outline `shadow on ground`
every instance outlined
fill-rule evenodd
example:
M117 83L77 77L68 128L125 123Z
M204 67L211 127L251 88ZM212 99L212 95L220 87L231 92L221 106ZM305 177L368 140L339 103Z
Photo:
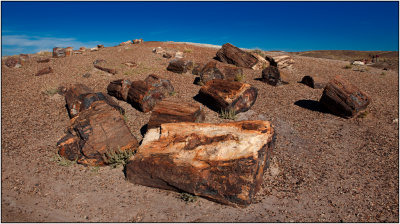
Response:
M310 100L299 100L294 103L294 104L305 109L307 109L313 111L324 113L330 113L327 109L323 108L319 102L320 101Z

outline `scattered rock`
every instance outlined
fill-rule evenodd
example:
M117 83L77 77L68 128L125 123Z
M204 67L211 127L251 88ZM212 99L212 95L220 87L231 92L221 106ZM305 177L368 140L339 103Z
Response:
M75 118L71 120L72 125L68 129L67 134L58 141L57 145L60 155L70 160L77 160L78 163L93 166L106 165L108 161L103 160L106 153L114 152L115 153L122 152L126 150L135 150L138 146L138 141L131 133L129 129L126 125L124 119L120 113L115 110L109 105L103 101L96 101L91 104L90 108L79 113Z
M394 123L398 124L399 123L399 119L397 118L393 120L392 123Z
M151 74L143 81L141 80L132 82L128 92L127 101L129 103L134 107L139 110L146 113L152 110L156 104L174 91L174 89L170 81L165 79L162 79L155 75Z
M202 69L200 73L200 79L201 83L205 84L209 81L215 79L224 79L224 76L217 67L216 65L217 65L216 61L209 61Z
M120 100L127 101L128 92L130 87L131 87L131 81L127 79L119 79L111 82L110 83L107 87L107 91L109 95L113 96Z
M41 63L46 63L50 62L50 59L48 58L43 58L45 59L40 59L36 62Z
M147 127L149 129L159 127L163 124L166 123L191 122L197 122L197 123L205 121L205 114L203 110L201 105L197 103L187 103L176 100L165 99L160 102L156 104L156 105L152 111Z
M371 100L369 96L365 93L339 75L338 75L326 85L321 98L319 102L324 107L331 111L334 114L346 118L350 118L355 116L362 111L366 109L369 104Z
M166 52L164 54L163 52L163 57L166 58L171 58L172 56L170 53Z
M274 66L269 66L262 71L262 81L267 83L273 86L277 86L289 83L287 79L286 75L281 72L278 67Z
M86 47L80 47L79 51L80 50L82 52L86 51Z
M92 75L90 73L86 73L81 77L88 78Z
M183 52L178 51L178 52L175 53L175 58L176 58L180 59L184 57L184 56Z
M189 70L193 69L193 63L190 61L185 61L182 59L174 59L170 61L168 66L167 69L169 71L177 73L185 73Z
M119 45L121 46L133 44L132 43L129 39L128 41L120 43Z
M98 51L98 48L96 47L94 47L89 50L93 51Z
M238 122L215 124L182 122L176 123L162 124L161 128L149 130L135 156L131 158L126 167L126 174L129 181L137 184L164 189L188 192L195 195L206 197L218 202L234 206L246 206L252 203L255 195L260 190L263 179L263 174L267 167L268 162L274 146L275 134L273 129L268 121L244 121Z
M132 68L137 67L137 63L130 61L132 62L128 62L122 63L122 64Z
M56 58L65 57L66 55L65 50L64 48L56 47L54 48L53 49L53 57Z
M222 47L216 54L216 58L220 61L226 63L235 65L239 67L252 68L258 63L258 59L253 55L238 48L229 43L225 43Z
M365 63L361 61L355 61L351 64L356 65L365 65Z
M138 44L143 43L143 39L134 39L133 42L133 44Z
M254 87L249 84L232 81L218 79L214 79L207 82L199 91L199 98L211 108L217 111L231 111L235 112L235 114L249 110L256 100L258 92L258 90Z
M164 54L166 51L160 47L156 47L158 48L154 48L152 51L153 53L160 54Z
M50 66L39 70L35 75L35 76L39 76L51 73L53 72L53 70Z
M82 51L78 50L77 51L73 51L73 54L82 54Z
M117 72L116 69L106 68L105 65L107 62L105 60L101 59L98 59L93 62L95 68L96 68L109 73L114 75L118 73Z
M99 49L104 48L104 45L97 45L98 50Z
M294 63L294 60L288 55L282 55L278 56L266 56L266 59L269 61L270 65L278 67L280 69L287 68L291 68Z
M31 61L30 60L30 56L27 54L20 54L19 57L20 61L21 59L21 64L25 62Z
M312 78L314 77L308 76L304 76L300 82L312 88L316 89L320 89L325 87L326 85L320 78L316 77Z
M5 64L7 67L14 68L18 68L22 66L21 63L21 59L18 57L9 57L5 60Z
M268 61L264 58L258 54L256 53L252 53L252 55L256 57L258 61L252 68L254 70L262 70L270 66L270 62Z

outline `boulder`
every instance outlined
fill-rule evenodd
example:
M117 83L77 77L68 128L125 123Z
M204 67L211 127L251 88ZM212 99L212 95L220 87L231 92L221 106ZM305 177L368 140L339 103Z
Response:
M5 65L8 67L13 68L17 68L22 67L22 63L20 57L8 57L5 61Z
M67 89L65 93L65 97L66 105L70 118L77 116L80 112L89 108L90 108L93 103L97 101L103 101L122 114L126 111L121 107L108 95L100 92L94 93L92 89L91 89L85 85L81 84L71 84Z
M113 69L105 67L106 62L107 64L106 60L100 59L98 59L93 62L95 68L96 68L109 73L114 75L118 73L117 72L116 69Z
M244 78L243 69L238 67L225 66L223 69L224 79L231 81L241 81L240 79Z
M220 61L226 63L235 65L239 67L252 68L258 63L258 59L253 55L238 48L229 43L225 43L222 47L216 54L216 58Z
M133 44L132 43L129 39L128 41L120 43L119 45L121 46Z
M206 104L212 109L218 112L223 111L233 111L235 114L249 110L256 100L258 94L258 90L254 87L249 84L239 82L217 79L208 81L204 86L200 87L198 98Z
M278 67L274 66L269 66L262 71L262 81L267 83L273 86L277 86L289 83L286 75L280 71Z
M177 100L165 99L156 104L156 105L152 111L147 127L149 129L159 127L163 124L166 123L191 122L197 122L197 123L205 121L205 114L203 110L201 105L197 103L188 103Z
M312 88L317 89L321 89L325 87L326 85L327 84L320 79L321 78L309 76L304 76L300 82Z
M131 87L131 81L127 79L119 79L111 82L110 83L107 88L107 90L108 94L115 97L120 100L127 101L128 92L130 87Z
M266 56L266 58L272 66L275 66L279 68L280 69L287 68L291 68L292 64L294 64L294 60L288 55L281 55L279 56Z
M218 124L198 123L191 123L187 122L162 124L161 128L149 130L135 156L130 159L126 167L126 176L130 182L147 186L170 190L182 191L207 198L225 204L244 207L252 203L256 194L260 190L264 172L268 167L270 157L274 146L275 136L274 130L268 121L244 121Z
M200 72L200 81L202 84L206 84L209 81L215 79L224 79L224 76L221 71L217 68L217 64L216 61L209 61L202 69Z
M53 69L49 66L50 67L46 67L39 70L35 75L35 76L39 76L51 73L53 72Z
M93 166L107 165L106 153L119 153L128 150L135 151L138 146L138 141L131 133L124 120L123 116L109 105L103 101L96 101L91 104L90 108L79 113L75 118L71 119L71 125L68 129L67 134L57 142L58 151L61 156L71 160L77 160L78 163Z
M73 54L73 48L72 47L68 47L66 48L65 49L65 56L72 56Z
M168 66L167 69L169 71L177 73L185 73L189 70L193 69L193 63L190 61L185 61L182 59L174 59L170 61Z
M129 103L134 107L139 110L146 113L152 110L156 104L167 96L173 93L174 89L170 81L165 79L162 79L155 75L151 74L143 81L141 80L132 82L128 92L127 101Z
M65 50L64 48L56 47L54 48L53 49L53 57L56 58L65 57L66 55Z
M338 75L334 79L327 83L326 87L325 87L321 98L319 102L324 107L331 111L334 114L346 118L350 118L358 115L361 111L365 110L371 101L371 98L364 92L359 89L348 81L343 78L342 76Z

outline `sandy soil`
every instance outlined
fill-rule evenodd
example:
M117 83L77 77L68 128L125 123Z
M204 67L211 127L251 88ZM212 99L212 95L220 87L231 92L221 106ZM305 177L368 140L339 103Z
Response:
M398 123L392 121L398 118L398 71L386 71L383 75L381 69L370 68L366 73L343 69L349 62L298 56L292 56L296 62L288 72L290 84L279 87L270 86L255 79L261 78L261 71L245 70L245 81L259 89L258 99L252 108L253 118L270 120L275 127L278 135L270 168L265 173L261 191L257 195L255 203L245 208L235 208L223 205L201 198L191 203L183 201L178 193L133 184L125 180L123 168L102 167L98 169L80 165L62 166L53 159L57 153L56 144L70 122L62 95L45 92L75 82L83 83L98 91L105 92L109 82L118 78L143 79L152 72L172 81L177 93L174 97L191 103L201 87L193 84L195 76L190 74L177 74L166 71L169 60L151 52L157 46L184 51L186 59L205 63L214 57L217 49L183 44L147 42L136 45L112 47L71 57L51 60L48 64L54 69L54 73L35 77L34 72L47 65L37 63L33 60L22 67L11 69L2 65L2 115L2 139L1 146L2 176L1 218L3 222L399 222L398 205L399 170L398 145ZM340 74L373 97L366 117L347 120L333 115L320 109L317 102L322 94L322 89L312 89L297 82L305 75L317 76L328 80ZM140 128L147 123L150 114L141 113L125 102L117 101L126 111L128 119L127 123L135 136L141 140ZM92 62L97 59L105 59L118 70L118 74L114 76L93 68ZM206 108L206 122L230 122L219 118L217 113ZM134 61L139 64L137 68L130 68L120 63ZM91 75L87 78L82 76L87 73Z

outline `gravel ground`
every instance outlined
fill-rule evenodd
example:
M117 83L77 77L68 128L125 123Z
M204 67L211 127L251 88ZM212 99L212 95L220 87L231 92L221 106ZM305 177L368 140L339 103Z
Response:
M133 184L125 180L122 166L114 169L106 167L95 168L78 165L62 166L53 159L57 152L56 143L63 135L69 121L63 96L46 92L71 83L83 83L98 91L106 92L106 87L110 81L121 78L136 80L143 79L152 72L171 81L178 93L173 97L188 102L196 102L193 98L201 87L193 84L195 76L191 74L176 74L166 70L169 60L151 52L153 48L160 46L185 52L185 58L197 62L205 63L212 59L218 49L180 43L145 42L137 45L111 47L66 58L52 59L48 64L39 64L33 59L22 67L12 69L2 65L2 142L1 146L2 176L2 196L1 217L3 222L399 222L398 205L399 168L398 147L398 112L398 71L387 71L383 74L381 69L371 68L365 72L342 69L349 62L333 60L294 56L295 63L291 70L285 70L289 77L290 84L278 87L270 86L257 80L262 72L244 69L245 81L259 89L258 99L248 114L256 119L265 119L272 122L278 135L270 168L264 173L264 181L255 203L245 208L235 208L223 205L201 198L191 203L183 201L178 193ZM371 96L372 100L366 118L344 119L320 110L317 103L323 90L310 88L297 82L305 75L318 76L328 81L339 73ZM139 140L143 139L139 129L146 124L151 114L138 111L125 102L115 100L126 110L128 127ZM94 68L92 62L97 59L105 59L109 65L117 69L118 74L112 75ZM230 122L219 118L217 113L206 108L206 122ZM41 76L33 76L39 69L49 65L54 69L54 73ZM130 61L138 62L138 67L130 68L120 63ZM87 78L82 76L87 73L91 75Z

